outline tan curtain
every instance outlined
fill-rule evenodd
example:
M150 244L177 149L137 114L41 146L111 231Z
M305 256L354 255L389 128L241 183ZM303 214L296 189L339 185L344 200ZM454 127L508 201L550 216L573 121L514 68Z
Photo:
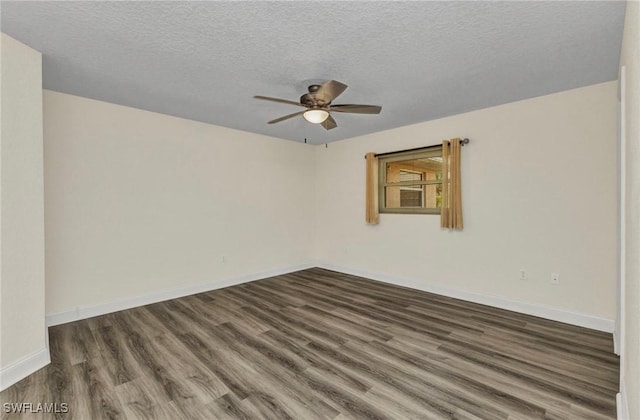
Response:
M461 140L457 138L450 140L444 140L442 147L443 160L442 169L442 197L441 220L441 227L449 229L463 229L461 190L460 162L461 148Z
M367 153L366 156L366 223L371 224L379 224L378 199L378 159L374 153Z

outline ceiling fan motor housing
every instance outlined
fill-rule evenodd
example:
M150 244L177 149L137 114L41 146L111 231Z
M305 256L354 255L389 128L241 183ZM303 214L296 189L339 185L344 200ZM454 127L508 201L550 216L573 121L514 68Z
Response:
M303 106L313 108L318 108L325 107L330 105L331 101L316 95L316 92L320 89L321 85L311 85L308 87L309 93L304 94L300 98L300 102Z

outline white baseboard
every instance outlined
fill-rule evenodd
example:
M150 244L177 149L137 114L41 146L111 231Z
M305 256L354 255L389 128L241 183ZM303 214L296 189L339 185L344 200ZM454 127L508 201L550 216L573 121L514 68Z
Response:
M50 354L48 348L45 347L24 357L1 369L0 370L0 391L1 391L16 383L40 369L50 363Z
M435 284L428 284L421 280L397 277L388 275L372 273L359 269L341 266L319 261L315 263L317 267L372 279L383 282L419 290L476 303L513 311L595 330L611 333L616 329L614 320L602 318L580 313L572 312L561 309L535 304L511 300L504 297L485 295L470 292Z
M610 333L614 331L615 322L612 320L541 305L515 301L502 297L478 294L434 284L426 284L422 281L411 279L373 273L358 269L336 265L324 262L316 262L292 266L234 277L177 289L155 292L145 295L106 302L94 305L80 306L70 310L47 315L47 326L53 326L127 309L239 284L301 270L314 267L318 267L368 278L388 283L425 291L472 302L531 315L543 318Z
M289 273L314 267L313 263L299 265L269 270L262 272L238 276L205 283L171 290L166 290L152 293L145 295L110 301L93 305L79 306L72 310L54 313L50 314L46 316L47 326L53 326L89 318L114 312L172 299L204 292L275 276Z
M617 420L631 420L629 414L629 409L627 396L625 382L623 378L620 385L620 392L616 396Z

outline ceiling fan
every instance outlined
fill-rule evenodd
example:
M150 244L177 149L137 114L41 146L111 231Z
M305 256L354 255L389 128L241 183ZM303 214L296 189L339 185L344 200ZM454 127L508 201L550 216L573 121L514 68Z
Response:
M349 104L340 104L332 105L331 102L343 92L348 86L335 80L329 80L320 85L311 85L307 88L309 92L301 96L299 102L282 99L263 96L255 96L253 98L305 107L305 110L291 114L269 121L268 124L273 124L301 115L310 123L321 124L327 131L337 127L337 123L329 113L333 112L367 114L379 114L382 106Z

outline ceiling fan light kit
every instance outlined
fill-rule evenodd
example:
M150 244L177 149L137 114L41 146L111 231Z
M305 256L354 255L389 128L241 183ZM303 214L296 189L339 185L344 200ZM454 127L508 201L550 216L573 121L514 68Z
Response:
M325 110L321 109L311 109L303 113L304 119L311 123L318 124L323 122L329 117L329 113Z
M299 103L293 101L282 99L263 96L253 96L258 99L304 107L306 111L301 111L291 114L269 121L268 124L273 124L301 115L306 121L316 124L321 124L327 131L337 127L337 123L330 114L332 112L370 114L378 114L382 111L380 106L368 105L345 104L333 105L330 103L345 90L348 86L335 80L331 80L319 85L312 85L308 87L308 92L301 96Z

